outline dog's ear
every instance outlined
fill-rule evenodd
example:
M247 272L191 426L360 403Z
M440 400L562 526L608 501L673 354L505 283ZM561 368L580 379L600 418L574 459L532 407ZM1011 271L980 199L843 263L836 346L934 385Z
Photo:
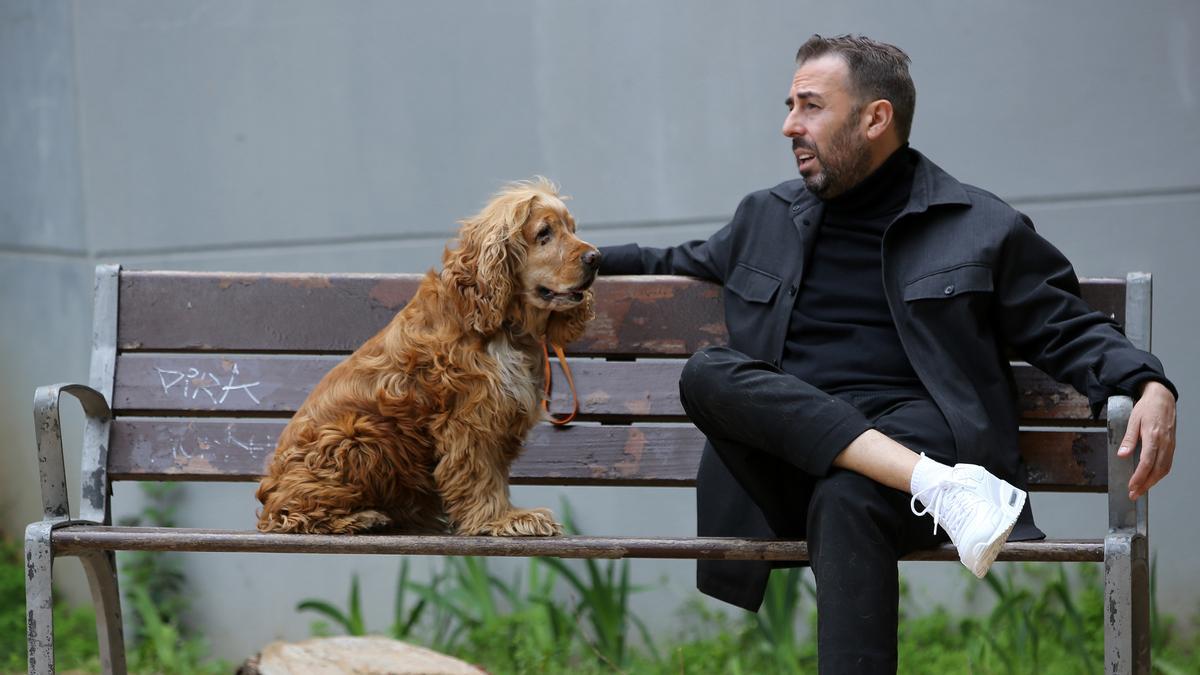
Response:
M595 317L593 292L589 289L585 294L583 301L570 310L551 313L547 324L546 338L550 343L564 346L576 340L583 335L587 323Z
M485 334L493 333L501 328L507 307L513 298L518 282L516 278L525 258L525 244L522 229L532 210L537 195L509 190L499 194L479 214L462 222L458 248L445 252L443 276L455 291L465 324L469 329Z

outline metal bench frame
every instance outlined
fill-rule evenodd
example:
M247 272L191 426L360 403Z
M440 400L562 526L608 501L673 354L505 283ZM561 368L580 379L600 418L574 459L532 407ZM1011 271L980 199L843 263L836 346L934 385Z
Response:
M804 541L703 538L568 537L520 539L443 536L373 535L342 537L311 535L277 535L219 530L112 527L108 451L113 418L111 410L117 353L117 312L120 266L100 265L96 273L91 385L61 384L37 388L34 407L44 517L26 528L28 665L31 673L54 672L52 569L54 557L77 556L84 565L95 605L102 666L106 673L126 673L120 599L114 551L119 550L480 555L495 556L554 556L568 558L642 558L796 560L808 559ZM1109 399L1107 410L1107 471L1109 526L1105 540L1054 540L1005 544L999 560L1104 561L1106 670L1111 673L1150 673L1150 637L1147 497L1131 503L1125 490L1136 461L1115 459L1132 407L1131 398L1120 396ZM82 455L82 500L77 517L70 516L59 417L60 400L63 392L77 398L87 416ZM1150 349L1151 275L1133 272L1126 278L1125 327L1128 336L1138 348ZM914 560L957 560L955 549L949 545L905 557Z

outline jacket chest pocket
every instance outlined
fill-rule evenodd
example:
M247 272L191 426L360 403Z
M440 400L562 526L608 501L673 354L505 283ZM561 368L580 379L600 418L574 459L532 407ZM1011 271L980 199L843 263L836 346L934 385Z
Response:
M744 263L738 263L733 271L725 281L724 285L731 292L747 302L754 303L770 303L781 285L781 281L779 277L751 266Z
M778 322L779 308L773 303L777 298L781 284L780 278L772 274L743 263L738 263L724 282L724 306L726 325L729 331L729 346L757 359L770 360L778 357L781 333Z
M904 289L903 298L905 302L952 299L967 294L992 293L993 289L992 269L983 263L969 263L949 269L925 275L907 283Z

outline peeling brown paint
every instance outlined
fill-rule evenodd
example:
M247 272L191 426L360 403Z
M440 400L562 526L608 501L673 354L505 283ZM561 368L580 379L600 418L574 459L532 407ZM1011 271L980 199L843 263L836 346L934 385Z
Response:
M613 469L619 475L625 477L636 475L640 471L642 457L646 444L645 434L638 428L630 427L624 449L624 459L613 464Z
M610 401L611 397L605 391L597 391L589 394L582 400L582 406L584 410L594 410L603 406Z
M673 298L677 295L678 284L662 283L656 283L651 280L644 280L634 289L633 293L636 299L643 302L657 302Z
M1102 467L1094 466L1093 458L1095 454L1093 446L1087 442L1087 438L1080 434L1075 437L1071 444L1071 458L1074 462L1080 484L1095 484L1098 471L1107 471L1107 457Z
M210 475L218 472L214 464L208 458L201 456L194 456L177 465L184 473L199 474L203 475L207 474Z
M412 294L410 290L402 287L398 284L382 281L373 285L369 292L369 298L374 301L391 310L397 311L405 306L411 298Z
M285 276L281 278L281 281L294 288L316 289L317 288L331 288L333 285L329 276L325 275L317 275L292 276Z
M658 351L668 353L673 353L682 351L686 349L686 341L679 339L663 339L659 340L649 340L640 342L640 345L651 351Z
M627 400L624 405L626 409L632 414L637 415L650 415L652 404L648 396L645 399L639 399Z
M253 286L268 278L268 275L224 275L219 277L218 288L222 290L226 290L235 286L248 287Z

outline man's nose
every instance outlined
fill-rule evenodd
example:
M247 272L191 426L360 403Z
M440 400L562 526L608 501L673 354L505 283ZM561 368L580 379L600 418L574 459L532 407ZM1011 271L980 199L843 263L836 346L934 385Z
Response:
M785 119L782 129L783 136L791 138L798 137L806 135L806 128L799 121L794 113L789 113Z
M601 255L599 251L593 248L585 252L581 257L582 264L591 269L597 269L600 263Z

